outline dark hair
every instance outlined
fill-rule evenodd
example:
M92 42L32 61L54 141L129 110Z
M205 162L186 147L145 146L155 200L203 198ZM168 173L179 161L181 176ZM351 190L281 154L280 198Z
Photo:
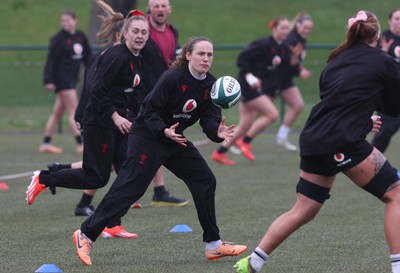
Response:
M379 22L376 16L372 12L365 11L367 18L365 21L359 20L352 24L349 28L347 32L346 40L343 42L335 49L329 54L328 62L333 58L343 51L358 43L370 43L379 38L380 28Z
M285 20L289 20L285 17L283 16L279 16L275 18L271 20L270 19L269 25L269 27L272 31L272 29L277 27L281 21Z
M211 40L209 38L201 36L197 37L193 37L189 38L188 42L184 45L180 53L177 57L175 61L171 64L171 67L177 67L188 64L188 59L187 61L186 54L188 53L192 53L194 48L195 44L202 41L206 41L212 44L213 44Z
M116 12L112 9L113 8L101 0L98 0L97 2L102 10L105 12L105 15L100 15L98 16L102 21L99 32L96 35L99 42L105 45L112 44L116 42L115 35L116 37L116 33L120 32L123 26L124 22L124 17L122 13Z
M398 11L400 11L400 8L395 8L397 9L393 9L390 13L389 12L388 19L392 19L394 13Z
M77 19L76 13L72 10L65 10L61 13L61 17L62 16L66 15L69 16L75 20Z

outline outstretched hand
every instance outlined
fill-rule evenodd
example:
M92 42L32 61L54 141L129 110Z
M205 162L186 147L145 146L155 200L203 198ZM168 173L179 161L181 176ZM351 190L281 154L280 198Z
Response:
M371 118L373 123L373 127L372 127L371 131L376 133L379 132L380 129L382 124L381 117L379 116L372 116Z
M175 124L168 128L164 129L164 135L168 138L169 138L178 143L182 145L183 146L187 146L186 141L187 143L187 139L185 138L180 134L176 134L175 130L179 125L179 123L175 123Z
M394 41L393 39L387 40L385 37L382 37L381 41L380 39L380 46L382 51L387 52L388 52L391 45L392 45Z
M223 116L220 124L218 128L218 137L225 140L227 144L228 143L229 143L234 134L234 129L235 125L226 126L225 124L226 118L227 117Z

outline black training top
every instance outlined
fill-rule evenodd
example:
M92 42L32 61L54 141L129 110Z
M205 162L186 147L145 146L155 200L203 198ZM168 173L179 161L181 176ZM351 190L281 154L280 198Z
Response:
M391 30L387 30L382 33L382 38L385 38L388 43L391 40L393 40L393 42L390 46L387 53L391 56L394 57L398 64L400 65L400 36L397 36L390 31Z
M239 56L237 62L239 69L239 74L238 79L244 79L244 75L250 72L251 73L262 81L262 87L268 87L272 85L279 89L286 80L289 72L293 69L290 63L292 54L287 44L283 43L277 43L271 35L260 39L253 42L242 51ZM240 82L242 88L250 88L246 82Z
M89 93L92 86L93 81L97 66L99 60L102 52L98 52L98 53L92 56L89 61L86 67L84 75L84 79L78 105L75 111L75 113L74 118L76 122L82 123L82 121L84 114L89 98Z
M289 47L291 46L295 46L300 43L303 47L303 50L299 57L299 63L296 65L292 67L293 75L294 76L299 76L300 72L300 63L305 59L306 55L306 45L307 41L298 33L296 29L293 29L289 34L285 42Z
M224 141L217 135L218 128L221 121L221 109L214 105L210 97L210 91L212 86L216 80L212 74L207 73L205 80L199 80L193 77L189 70L187 64L179 67L170 69L164 72L154 88L145 99L141 107L139 114L135 120L132 127L132 133L147 137L159 141L174 142L164 135L164 130L179 122L179 124L175 132L182 135L184 130L200 120L200 124L204 132L208 138L215 142L220 142Z
M372 128L371 117L375 110L393 116L399 115L400 111L399 103L400 99L400 73L398 65L390 56L379 49L371 47L365 44L357 44L340 53L329 62L320 77L320 102L314 106L300 136L300 152L301 156L310 155L331 154L342 152L351 151L356 143L364 140Z
M148 93L146 87L146 79L142 73L143 62L141 57L133 55L131 51L127 48L125 44L120 44L109 47L101 53L94 76L88 102L85 111L82 123L87 124L103 126L117 129L111 118L112 114L116 111L123 117L127 118L127 109L136 115L139 110L140 104Z
M78 79L79 69L82 62L86 65L91 57L92 52L86 37L82 31L77 30L74 34L61 30L51 38L49 48L47 59L44 71L44 84L51 83L55 84L57 86L64 82L73 82L75 85Z

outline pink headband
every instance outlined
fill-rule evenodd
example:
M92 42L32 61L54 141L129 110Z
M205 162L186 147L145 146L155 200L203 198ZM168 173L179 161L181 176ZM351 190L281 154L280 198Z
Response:
M365 11L360 11L358 12L356 17L351 17L353 18L348 19L348 27L350 28L355 22L362 21L366 21L367 19L367 13L366 15Z

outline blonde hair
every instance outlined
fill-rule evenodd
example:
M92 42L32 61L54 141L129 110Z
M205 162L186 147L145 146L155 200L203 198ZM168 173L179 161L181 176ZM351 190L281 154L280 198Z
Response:
M308 20L313 21L312 17L306 12L304 11L300 11L293 19L291 22L291 30L296 29L297 29L297 27L303 23L303 22Z
M96 1L100 7L105 13L105 15L98 15L102 22L99 31L96 36L99 42L104 45L112 44L116 42L116 33L120 32L123 26L124 22L124 17L122 13L116 12L108 4L101 0Z
M142 20L142 21L146 22L147 25L148 23L144 15L136 15L130 16L130 14L128 14L127 19L126 18L124 24L122 28L122 33L124 33L128 32L128 29L131 23L131 22L136 21ZM121 35L121 43L125 43L126 40L125 39L124 35Z

